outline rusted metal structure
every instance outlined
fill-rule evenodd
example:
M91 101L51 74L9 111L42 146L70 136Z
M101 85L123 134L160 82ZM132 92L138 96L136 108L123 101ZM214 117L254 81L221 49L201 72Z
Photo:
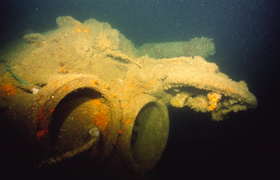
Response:
M250 93L245 82L234 82L221 72L216 64L208 62L198 55L202 51L203 58L213 54L215 50L213 42L204 38L198 39L188 43L184 42L161 44L146 44L139 48L135 48L132 43L116 30L111 28L108 23L101 23L91 19L81 23L70 17L57 17L58 29L42 34L37 33L25 35L25 42L14 50L2 54L0 90L1 96L0 105L1 125L11 124L17 132L23 136L27 143L26 148L35 149L40 155L38 161L32 168L44 168L81 154L88 153L91 160L96 167L106 159L112 158L114 162L123 164L125 168L135 172L144 173L152 169L161 157L167 142L169 127L168 106L173 106L179 108L188 107L198 112L211 113L213 120L222 120L228 112L243 110L257 107L257 101L254 95ZM173 57L163 58L161 53L177 45L185 47L173 53ZM181 56L184 52L192 57ZM191 49L190 55L187 50Z

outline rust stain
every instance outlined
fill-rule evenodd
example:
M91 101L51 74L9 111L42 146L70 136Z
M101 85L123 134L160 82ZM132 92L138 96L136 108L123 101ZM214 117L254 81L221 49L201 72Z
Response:
M1 97L5 98L13 95L16 95L16 92L14 84L13 86L12 83L7 83L9 84L4 84L1 88L2 93L1 91Z
M42 137L49 132L48 131L47 129L42 129L44 130L40 130L36 133L37 141L40 141L41 137Z
M41 137L48 133L48 126L46 125L44 126L43 124L45 123L46 119L45 115L44 117L45 106L43 106L39 112L39 113L37 117L37 129L39 129L36 134L37 140L38 141L40 141Z

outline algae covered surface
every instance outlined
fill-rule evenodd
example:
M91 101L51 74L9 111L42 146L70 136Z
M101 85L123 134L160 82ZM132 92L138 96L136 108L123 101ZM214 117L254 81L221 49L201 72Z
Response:
M125 96L129 97L136 92L154 95L168 105L179 108L186 106L198 112L211 113L213 120L221 120L225 118L227 113L232 111L235 112L249 108L255 108L257 105L257 101L254 95L250 93L244 81L235 82L226 75L220 72L218 66L214 63L207 62L204 58L215 54L215 46L212 40L204 37L200 38L195 38L188 42L146 43L139 47L135 47L131 41L129 40L117 30L112 28L108 23L99 22L94 19L89 19L82 23L69 16L65 16L56 18L57 29L43 33L33 33L27 34L22 38L26 41L14 49L2 55L5 60L5 65L1 63L2 73L1 90L2 98L8 94L13 95L13 88L7 89L7 81L13 80L14 87L20 94L29 91L33 92L42 88L57 78L63 78L63 75L77 75L82 74L95 75L105 81L110 83L117 95L121 97ZM23 81L14 78L10 71L5 70L7 67ZM124 94L125 88L133 89ZM21 82L28 82L28 85Z
M22 179L21 170L28 166L33 166L41 162L46 165L65 159L68 165L64 170L62 164L54 164L53 170L66 179L70 176L78 179L98 177L102 174L116 179L110 167L98 172L104 164L89 170L90 165L82 157L78 163L68 160L93 144L88 138L95 127L104 145L120 149L121 143L116 143L116 137L131 137L131 146L126 140L128 149L133 147L132 152L137 162L145 164L154 155L161 155L166 142L146 140L151 137L164 134L168 141L159 162L150 172L140 176L144 179L218 179L280 179L278 174L280 129L278 118L279 100L279 50L279 2L275 0L267 1L253 0L249 1L237 0L233 1L173 0L155 0L141 1L127 0L115 1L107 0L97 1L79 0L33 1L12 0L0 2L1 15L0 44L0 153L1 179L11 179L14 174ZM166 120L156 104L142 112L133 126L133 119L119 112L130 110L133 115L141 106L141 102L159 102L168 108L169 132L159 120ZM63 138L53 142L54 148L51 152L43 148L37 149L38 141L42 142L57 129L57 135ZM63 95L76 94L77 99L68 98L56 107ZM46 170L44 174L36 177L57 177L57 173ZM114 156L109 149L103 154L106 161ZM44 122L44 116L56 119L54 124ZM130 134L118 125L135 128ZM98 155L100 148L95 146L92 155ZM78 165L70 173L68 166ZM137 134L142 132L141 141L137 141ZM33 176L33 172L27 171L28 176ZM64 119L66 124L58 126ZM156 153L146 153L154 149ZM71 109L78 106L75 111Z

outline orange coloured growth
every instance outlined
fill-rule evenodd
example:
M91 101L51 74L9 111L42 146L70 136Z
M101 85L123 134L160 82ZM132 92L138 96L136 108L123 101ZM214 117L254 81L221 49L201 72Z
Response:
M80 33L81 31L80 27L79 29L78 27L76 30L77 33Z
M129 119L124 123L129 124L130 124L131 120Z
M94 104L95 108L98 112L98 113L94 115L95 124L97 125L101 132L102 131L103 131L107 125L108 124L108 120L107 120L108 118L105 111L104 107L102 106L102 102L98 99L94 99L93 102L93 106Z
M88 28L83 28L84 33L85 31L86 36L88 36L88 30L89 32Z
M85 28L80 29L82 28L76 28L76 33L81 33L83 31L86 35L87 36L88 36L88 32L89 32L88 28L84 27Z
M7 83L9 84L5 84L1 86L1 97L5 98L16 94L16 91L14 85L11 84L13 83Z
M103 107L101 106L99 113L94 117L95 121L95 123L98 127L100 130L101 131L103 131L108 124L108 120L107 120L108 118Z
M96 99L94 99L93 102L94 106L98 106L102 104L101 103L100 100Z
M94 82L92 83L98 85L98 81L96 80L91 81Z
M217 108L217 104L218 102L222 97L222 95L217 93L210 93L207 95L210 102L209 110L212 111Z
M68 73L68 66L64 66L60 68L58 72L60 74L64 74Z
M216 110L216 106L217 107L215 103L211 103L209 107L209 108L212 112L215 108Z
M215 93L211 93L213 94L210 94L208 98L209 98L209 101L216 102L217 102L217 97L216 99Z

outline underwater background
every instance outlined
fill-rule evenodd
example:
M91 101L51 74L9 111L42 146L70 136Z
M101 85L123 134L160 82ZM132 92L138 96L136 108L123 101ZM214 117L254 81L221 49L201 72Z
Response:
M93 18L101 22L108 22L113 28L117 29L137 46L150 42L188 41L193 38L204 36L212 39L216 47L216 54L206 59L217 64L221 72L226 74L235 81L243 80L248 84L249 90L258 98L258 107L254 110L229 114L229 118L221 122L211 121L209 114L196 113L185 108L181 109L169 109L170 123L170 133L166 149L160 161L152 171L146 174L147 179L160 179L166 177L172 178L199 179L214 177L220 177L224 179L247 179L251 177L263 177L268 180L279 176L280 150L280 143L279 102L280 98L279 93L280 86L279 79L279 31L280 27L279 16L279 2L274 0L158 0L11 0L0 3L0 48L4 48L9 42L23 37L25 31L31 31L41 33L57 28L55 19L60 16L70 16L81 22Z

